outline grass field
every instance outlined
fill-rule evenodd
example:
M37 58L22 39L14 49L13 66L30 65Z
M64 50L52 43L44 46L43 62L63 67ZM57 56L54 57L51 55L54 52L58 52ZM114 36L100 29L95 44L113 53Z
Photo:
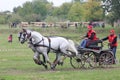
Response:
M69 58L66 59L63 66L57 66L55 71L51 70L50 71L50 67L48 70L43 69L45 68L34 63L32 58L33 56L33 52L27 47L27 43L22 45L18 42L17 33L21 30L20 28L10 29L6 26L4 25L0 25L0 80L119 80L120 78L120 65L119 63L112 68L106 68L88 69L73 69L70 64L69 62ZM45 36L63 36L67 38L72 39L75 43L79 43L80 41L80 36L81 36L86 33L86 28L80 28L76 29L72 28L67 29L53 28L31 28L38 31ZM96 32L97 32L99 37L102 38L106 36L111 28L109 27L103 29L101 28L95 28ZM7 37L12 33L13 35L13 42L12 44L7 42ZM118 45L117 55L117 59L120 60L120 48ZM50 53L50 60L53 61L54 57L55 59L54 53ZM118 35L120 28L116 28L117 29L115 29ZM107 42L105 42L105 46L107 49ZM120 44L119 38L118 41Z

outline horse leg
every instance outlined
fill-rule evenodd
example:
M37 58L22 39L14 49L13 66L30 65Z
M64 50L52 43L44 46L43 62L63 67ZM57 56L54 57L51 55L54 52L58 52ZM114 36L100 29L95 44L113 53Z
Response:
M45 57L46 56L42 55L43 59L43 62L46 63Z
M64 62L64 60L65 60L67 56L63 56L59 62L58 61L58 65L61 65L62 66Z
M33 58L33 59L36 64L41 65L40 58L39 54L40 55L38 52L35 52Z
M56 66L61 59L61 53L56 53L56 58L51 66L51 69L55 69Z
M40 60L40 56L38 55L40 55L35 49L33 46L34 45L29 44L28 47L31 48L34 53L33 59L36 64L41 65L40 61L38 60Z
M57 63L58 55L57 54L59 53L56 53L56 57L53 63L55 64L62 65L63 65L63 62L66 57L64 55Z
M43 56L45 57L45 62L49 63L50 67L51 65L51 61L50 63L49 58L47 52L43 52Z
M63 63L66 58L66 57L70 56L69 52L64 48L65 49L61 49L61 54L63 54L63 57L59 60L58 64L63 65Z
M57 55L56 56L55 60L53 61L53 63L56 63L58 57L57 57ZM57 54L57 53L56 53Z
M56 65L58 62L57 63L58 55L59 53L56 53L56 57L54 61L53 62L52 67L54 65L55 67Z
M46 64L43 63L46 63L45 57L46 56L42 55L43 59L43 61L41 61L41 63L45 68L46 70L48 68Z
M43 65L45 68L46 69L47 69L47 65L45 64L44 63L44 62L40 60L40 54L37 52L35 52L33 59L35 63L39 65Z

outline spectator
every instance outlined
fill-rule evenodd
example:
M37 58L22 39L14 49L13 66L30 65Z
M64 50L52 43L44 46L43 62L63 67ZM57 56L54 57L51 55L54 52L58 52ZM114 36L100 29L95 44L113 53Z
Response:
M12 34L10 34L8 38L8 42L12 43Z

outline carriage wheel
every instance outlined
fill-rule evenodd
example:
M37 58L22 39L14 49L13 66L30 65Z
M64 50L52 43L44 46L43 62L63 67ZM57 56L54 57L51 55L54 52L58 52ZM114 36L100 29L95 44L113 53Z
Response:
M114 63L114 58L113 53L109 51L110 52L105 52L100 55L99 60L99 65L102 67L108 67Z
M77 69L82 67L82 62L80 57L71 57L70 59L70 63L73 68ZM81 55L80 54L80 56L81 56Z
M82 62L83 68L94 68L96 65L96 57L93 52L85 52L82 56Z

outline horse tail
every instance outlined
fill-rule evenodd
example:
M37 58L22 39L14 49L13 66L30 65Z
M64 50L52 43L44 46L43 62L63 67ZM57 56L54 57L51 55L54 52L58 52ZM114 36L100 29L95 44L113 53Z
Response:
M78 52L73 41L69 39L68 42L70 43L69 46L69 50L77 55L78 55Z

